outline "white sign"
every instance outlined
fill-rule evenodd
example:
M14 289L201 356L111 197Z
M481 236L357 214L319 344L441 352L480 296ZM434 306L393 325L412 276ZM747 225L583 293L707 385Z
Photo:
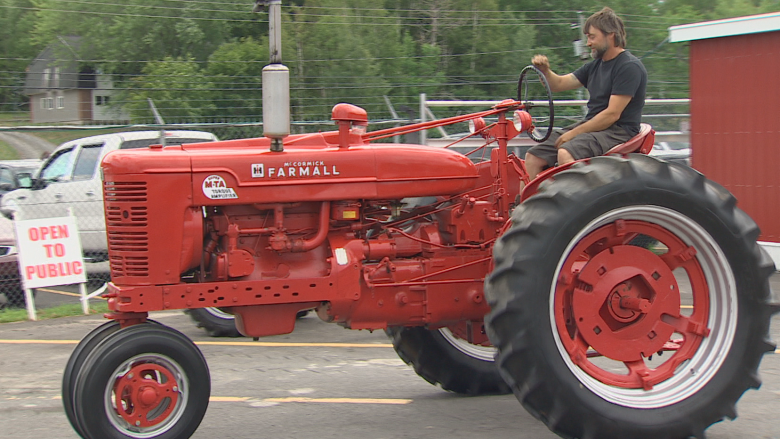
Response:
M234 199L239 198L233 188L228 187L224 179L218 175L210 175L203 181L202 188L204 195L210 199Z
M19 268L24 287L30 289L58 285L86 283L86 276L79 235L74 216L17 221L15 223L18 249L19 253Z

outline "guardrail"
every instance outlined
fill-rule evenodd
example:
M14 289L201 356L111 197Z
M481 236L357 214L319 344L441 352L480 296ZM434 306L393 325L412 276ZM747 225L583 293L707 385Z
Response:
M427 100L427 95L423 92L420 96L420 102L419 109L421 122L438 119L431 110L431 107L482 107L489 108L497 104L502 101L496 100ZM647 99L644 106L685 105L690 105L690 99ZM656 137L668 140L676 140L689 141L688 133L683 131L661 131L656 133ZM581 107L586 108L588 100L554 100L552 105L562 107ZM690 113L676 113L674 114L651 114L643 115L643 119L668 117L689 118ZM428 145L427 131L420 131L420 143ZM548 101L538 101L534 100L530 102L536 106L549 106ZM452 138L441 128L437 128L444 139Z

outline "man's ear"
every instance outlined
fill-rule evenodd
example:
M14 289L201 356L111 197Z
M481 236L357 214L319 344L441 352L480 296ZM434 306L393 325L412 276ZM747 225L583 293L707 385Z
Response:
M607 34L607 40L612 43L611 44L612 47L616 47L615 39L616 33L614 32L610 32L612 33Z

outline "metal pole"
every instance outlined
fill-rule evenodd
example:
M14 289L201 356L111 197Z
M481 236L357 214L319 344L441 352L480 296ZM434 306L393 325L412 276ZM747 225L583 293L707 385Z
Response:
M282 64L282 45L281 22L281 0L268 0L266 3L269 9L269 34L270 56L270 64Z
M147 98L149 104L153 114L155 118L156 123L160 125L165 125L165 122L156 108L155 104L151 98ZM160 133L160 143L163 147L166 146L165 130L161 126Z
M390 112L393 119L399 119L399 117L394 108L390 100L387 95L384 95L383 97ZM400 143L400 136L394 136L393 139L394 139L394 143ZM399 124L396 124L395 127L399 127Z
M24 282L22 282L23 288L24 290L25 304L29 320L36 321L37 319L37 315L35 307L34 298L33 294L31 289L24 286ZM16 222L24 219L21 216L21 212L17 210L13 216L14 227L13 227L17 243L18 241L18 230ZM21 273L21 264L19 264L20 275L23 279L24 273Z
M426 122L427 96L426 93L420 93L420 104L419 109L420 119L420 123ZM422 129L419 133L419 140L421 145L427 145L427 131Z

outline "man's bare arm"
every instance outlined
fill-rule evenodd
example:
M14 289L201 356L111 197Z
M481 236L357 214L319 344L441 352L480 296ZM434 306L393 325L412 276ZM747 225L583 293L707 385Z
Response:
M551 91L554 92L572 90L583 86L576 77L571 73L564 75L559 75L551 70L547 57L543 55L535 55L532 61L533 65L537 67L545 76L550 86Z

